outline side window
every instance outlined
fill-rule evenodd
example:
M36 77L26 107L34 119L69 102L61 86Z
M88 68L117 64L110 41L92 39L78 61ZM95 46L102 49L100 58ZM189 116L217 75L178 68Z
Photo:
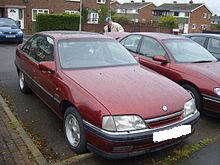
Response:
M142 41L142 43L140 49L140 54L145 56L148 57L154 57L156 55L160 55L165 56L166 54L166 53L162 46L154 39L148 37L144 37Z
M213 38L209 38L208 42L207 49L208 50L213 53L219 53L220 51L220 40L215 39Z
M28 43L23 47L23 51L29 56L35 60L39 62L42 61L50 61L54 60L53 49L54 51L54 44L53 39L47 36L38 35L29 40Z
M198 43L202 46L204 46L204 45L206 38L204 37L191 37L191 39Z
M130 51L135 52L137 52L138 45L141 39L141 36L139 35L131 35L127 37L121 41L121 44Z

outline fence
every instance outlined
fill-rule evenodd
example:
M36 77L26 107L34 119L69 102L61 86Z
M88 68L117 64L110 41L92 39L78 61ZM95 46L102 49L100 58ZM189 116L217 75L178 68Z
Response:
M155 32L168 33L172 33L172 29L169 28L155 27L143 24L121 24L127 33L128 32ZM104 26L107 24L83 24L82 26L82 30L85 31L101 33L105 32L104 31Z

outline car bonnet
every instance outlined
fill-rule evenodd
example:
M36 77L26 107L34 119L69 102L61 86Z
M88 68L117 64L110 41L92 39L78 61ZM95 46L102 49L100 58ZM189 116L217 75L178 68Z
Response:
M96 99L103 105L108 109L109 113L113 115L126 114L137 114L145 118L151 118L168 114L178 111L182 110L185 102L189 100L191 97L184 89L175 83L160 75L144 69L138 66L129 66L106 68L86 69L67 71L63 71L68 77L76 82ZM168 111L164 112L162 109L163 105L168 107Z

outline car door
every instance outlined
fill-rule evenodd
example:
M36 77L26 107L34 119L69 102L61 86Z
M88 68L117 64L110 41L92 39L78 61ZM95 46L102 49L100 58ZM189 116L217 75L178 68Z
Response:
M30 45L23 48L26 53L30 59L30 60L25 63L27 64L24 64L24 70L27 71L27 75L31 80L31 87L34 91L47 105L53 109L57 109L58 105L57 106L57 102L54 101L55 90L56 92L57 80L56 73L52 73L48 71L40 70L38 65L42 62L54 62L54 66L55 65L54 58L54 42L52 38L48 36L42 35L36 35L30 42L28 45Z
M208 37L207 46L207 50L211 53L219 60L220 60L220 38L218 39L219 38L214 38Z
M155 39L150 37L144 36L143 37L141 43L140 41L140 46L138 52L139 63L155 71L164 75L168 75L170 71L170 66L169 59L165 50L161 44ZM157 61L153 60L154 55L155 56L162 56L165 58L167 62L164 63L160 61Z
M55 99L56 95L55 94L57 89L57 85L59 80L57 77L56 70L55 68L54 72L42 70L39 68L39 64L43 62L52 62L55 66L54 49L54 41L51 37L47 36L40 36L42 37L38 37L37 46L38 44L38 49L36 54L35 59L37 62L37 64L34 69L34 81L36 82L39 91L37 92L38 94L46 104L54 110L54 109L58 109L58 104L59 104Z

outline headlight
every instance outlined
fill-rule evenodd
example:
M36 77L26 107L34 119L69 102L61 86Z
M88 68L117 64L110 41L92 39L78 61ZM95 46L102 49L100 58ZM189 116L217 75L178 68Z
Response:
M23 34L23 32L21 31L19 31L18 34Z
M191 114L192 114L196 111L196 107L194 99L192 99L190 100L184 104L184 114L183 112L184 117L186 117Z
M214 92L219 96L220 96L220 88L214 88Z
M0 34L2 34L4 33L0 31Z
M146 128L146 126L144 120L140 117L136 115L123 115L121 116L105 116L103 117L102 126L103 129L109 131L129 131L138 130Z

